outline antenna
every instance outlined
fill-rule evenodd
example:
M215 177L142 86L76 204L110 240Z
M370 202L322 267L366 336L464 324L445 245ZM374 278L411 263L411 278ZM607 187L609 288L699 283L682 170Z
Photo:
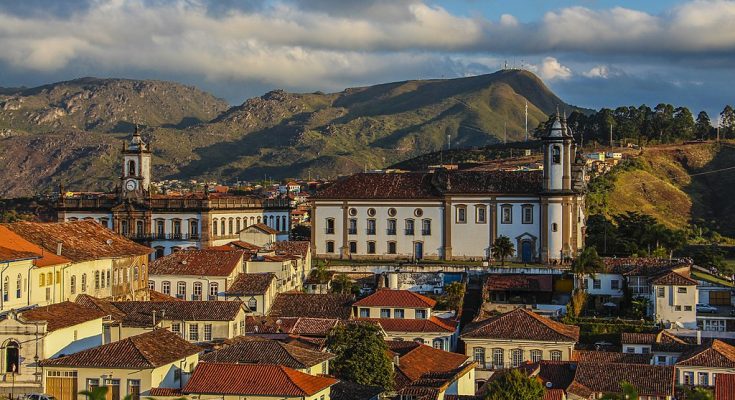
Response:
M530 140L529 139L528 128L528 102L526 99L525 104L525 133L526 141Z
M447 150L451 150L451 134L447 134Z

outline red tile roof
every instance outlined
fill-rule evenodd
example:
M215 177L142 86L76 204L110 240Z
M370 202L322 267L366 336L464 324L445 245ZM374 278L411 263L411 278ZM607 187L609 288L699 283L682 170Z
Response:
M87 368L149 369L159 367L195 354L199 353L202 349L190 343L179 336L165 329L156 329L150 332L145 333L62 357L42 361L42 366L55 366Z
M236 240L238 241L233 241L224 246L228 246L232 248L235 248L252 252L256 252L260 250L262 248L259 246L247 242Z
M573 383L567 392L576 393L575 385L587 390L582 390L586 395L587 391L594 393L621 393L620 382L628 382L637 389L639 396L674 396L674 367L637 364L591 363L578 363Z
M179 398L183 396L180 388L151 388L149 392L150 396L159 397L175 397Z
M6 227L0 224L0 261L8 261L26 259L34 259L33 264L39 267L54 265L65 264L71 261L63 256L58 256L53 252L43 249L37 245L28 241Z
M735 347L717 339L706 345L697 346L693 349L682 354L678 359L675 366L699 366L717 368L735 368Z
M467 338L482 338L512 340L522 340L568 342L577 342L579 338L579 327L554 321L522 308L518 308L510 312L468 325L460 337Z
M717 373L715 380L715 400L735 400L735 374L727 373Z
M183 301L185 300L181 299L168 295L162 293L158 291L153 290L149 290L150 300L152 302L173 301Z
M436 317L431 317L427 319L406 319L384 318L360 318L356 321L367 321L377 323L386 332L429 332L434 333L438 332L443 333L449 332L450 333L455 331L455 328L444 321Z
M331 319L341 319L346 320L350 318L352 311L351 307L354 296L350 294L311 294L291 292L289 293L281 293L277 295L272 305L269 316L274 317L301 317Z
M255 223L257 224L250 225L245 228L246 229L251 228L255 228L262 231L263 232L269 234L276 234L279 232L264 223Z
M271 287L277 276L273 273L240 273L235 280L225 293L228 296L263 295Z
M20 222L4 225L9 229L28 241L45 248L49 252L56 253L58 243L62 244L61 256L75 262L79 262L109 258L118 258L148 255L153 252L151 248L141 245L113 232L94 221L76 221L72 222L52 223Z
M691 347L691 343L668 332L668 331L663 330L656 333L621 333L621 344L647 344L651 345L653 351L683 352L684 351Z
M418 346L399 357L399 368L404 375L413 381L420 379L424 374L431 373L440 373L453 371L461 367L470 361L470 357L462 354L454 353L441 350L420 343Z
M47 331L50 332L61 329L102 318L107 314L95 308L86 307L76 303L65 301L65 302L34 308L19 314L23 320L40 322L44 320L47 324Z
M505 275L495 275L493 274L488 276L485 287L489 291L517 291L540 292L551 292L553 288L551 275L523 275L519 274Z
M436 305L436 301L430 298L408 290L402 290L382 289L364 298L359 300L353 304L354 306L377 307L393 307L416 308L431 308Z
M249 396L269 396L300 397L311 396L337 383L336 379L305 374L283 366L271 365L236 364L222 364L202 362L198 364L192 376L182 391L189 394L211 394Z
M662 285L685 286L694 286L699 285L697 281L674 271L671 271L652 280L652 285Z
M333 358L333 354L325 352L311 350L278 341L249 336L240 336L230 340L220 349L201 356L200 360L206 362L248 364L263 364L280 365L296 369L303 369L318 365Z
M243 252L236 250L228 251L208 250L204 249L202 250L185 250L179 251L153 261L150 266L149 275L184 275L207 276L229 276L237 268L242 264Z
M592 351L574 350L572 357L573 361L584 362L613 363L650 364L652 356L652 353L644 354L634 354L619 352L597 351Z
M239 301L175 301L154 302L146 301L134 301L110 302L114 307L124 313L122 320L123 326L140 327L153 327L154 310L156 314L156 320L191 321L234 321L242 310L243 303Z
M544 395L543 400L563 400L566 398L565 391L562 389L547 389L544 393Z
M249 334L260 334L281 333L297 335L325 337L329 332L333 328L340 323L339 319L289 317L276 317L246 316L246 332Z
M297 255L305 259L310 250L310 241L278 241L273 244L273 250L278 254L282 254Z

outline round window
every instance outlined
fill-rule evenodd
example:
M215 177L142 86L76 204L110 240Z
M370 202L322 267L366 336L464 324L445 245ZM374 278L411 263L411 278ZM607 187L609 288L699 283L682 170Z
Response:
M376 212L377 211L373 208L369 208L367 211L368 216L372 217L375 216Z
M357 214L357 209L353 208L350 208L349 211L348 210L350 216L356 216Z
M389 208L388 210L388 214L390 217L394 217L396 214L396 209L394 208Z
M414 211L414 215L417 217L422 217L423 215L423 210L420 208L416 208Z

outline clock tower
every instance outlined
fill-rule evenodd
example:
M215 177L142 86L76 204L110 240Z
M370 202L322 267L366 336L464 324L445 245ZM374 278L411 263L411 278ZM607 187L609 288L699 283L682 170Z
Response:
M135 131L129 143L124 142L122 154L123 156L123 163L121 181L121 192L124 197L128 198L141 196L148 193L150 184L151 151L149 147L142 139L139 133L136 125Z

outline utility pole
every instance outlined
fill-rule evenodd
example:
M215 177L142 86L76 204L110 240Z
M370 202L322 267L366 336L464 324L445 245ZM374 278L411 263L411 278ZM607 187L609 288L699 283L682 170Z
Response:
M611 153L614 149L612 148L614 147L613 140L613 127L611 122L610 127L610 145Z
M504 144L507 144L507 122L504 122Z
M447 134L447 150L451 150L451 134Z
M525 104L525 133L526 141L530 140L529 139L528 126L528 102L526 99Z
M722 118L718 117L717 127L716 132L717 132L717 136L716 141L719 142L720 142L720 131L721 119Z

